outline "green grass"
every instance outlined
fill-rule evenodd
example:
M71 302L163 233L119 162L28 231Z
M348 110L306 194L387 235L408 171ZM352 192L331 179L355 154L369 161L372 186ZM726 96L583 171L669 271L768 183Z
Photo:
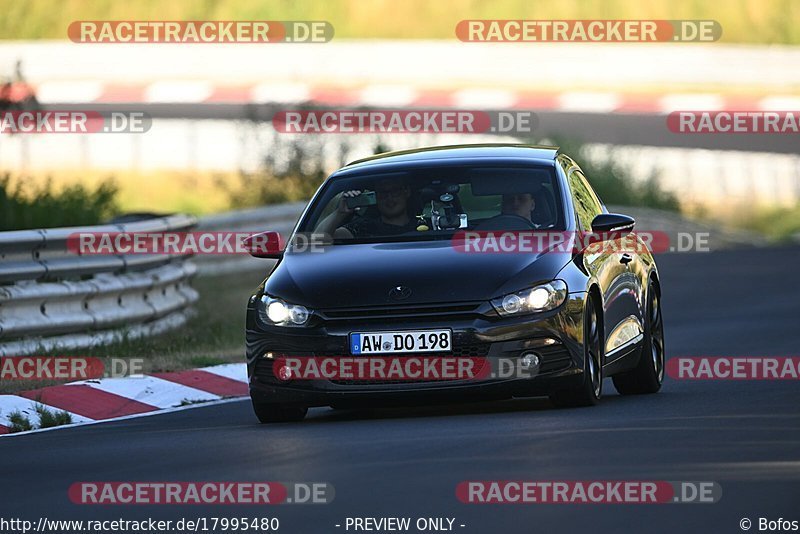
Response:
M26 431L33 430L34 427L30 420L27 416L23 414L19 411L15 411L10 413L8 417L9 421L9 431L13 433Z
M9 429L11 433L23 432L37 429L55 427L70 424L73 422L71 414L65 411L54 411L41 404L37 403L34 408L39 418L38 424L34 424L28 416L19 411L15 411L9 414Z
M88 2L77 0L0 0L0 37L7 39L66 39L67 25L77 20L327 20L335 27L335 39L347 38L454 39L454 28L459 21L465 19L710 19L719 21L723 28L722 42L800 44L800 3L795 0L729 0L723 3L694 0L563 0L556 2L521 0L439 0L435 2L424 0L375 0L368 2L361 0L214 0L140 0L136 2L117 0L95 0Z
M188 363L193 367L208 367L222 364L227 363L225 359L218 356L213 356L205 355L203 356L198 356L190 358Z
M800 204L793 207L783 208L763 208L747 211L745 208L723 219L725 223L731 226L757 232L765 236L772 242L776 244L800 241Z
M71 414L65 411L54 411L48 410L44 405L37 405L35 409L38 415L40 420L38 428L48 428L70 424L73 422Z

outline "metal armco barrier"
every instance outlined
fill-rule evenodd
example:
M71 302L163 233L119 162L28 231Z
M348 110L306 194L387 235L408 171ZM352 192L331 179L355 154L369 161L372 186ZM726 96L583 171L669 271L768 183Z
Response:
M0 356L28 354L45 351L84 348L123 339L154 335L183 325L192 313L191 305L198 299L198 293L189 285L198 268L185 256L157 255L95 255L81 256L67 250L68 235L80 232L145 232L188 231L196 225L196 218L186 215L173 215L132 223L97 226L0 232Z
M303 202L291 203L234 211L211 215L201 218L198 223L197 230L204 231L225 231L258 233L269 230L276 231L282 234L285 239L289 236L307 203ZM274 261L254 258L247 256L219 256L207 255L194 258L199 270L199 276L212 275L217 275L247 271L255 271L262 270L265 276Z

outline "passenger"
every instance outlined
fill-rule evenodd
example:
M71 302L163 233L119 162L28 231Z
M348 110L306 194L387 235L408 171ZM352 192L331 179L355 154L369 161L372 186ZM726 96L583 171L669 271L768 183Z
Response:
M516 194L507 194L503 195L501 213L504 215L516 215L522 217L530 222L532 213L535 208L535 201L531 193L518 193Z
M397 235L416 230L416 221L408 214L408 201L411 194L410 187L401 181L388 179L378 182L375 191L377 214L368 213L354 220L348 222L352 217L355 209L347 206L347 199L356 197L362 194L362 190L349 190L342 194L336 211L330 215L318 226L317 231L323 233L329 233L333 229L333 238L338 239L345 239Z

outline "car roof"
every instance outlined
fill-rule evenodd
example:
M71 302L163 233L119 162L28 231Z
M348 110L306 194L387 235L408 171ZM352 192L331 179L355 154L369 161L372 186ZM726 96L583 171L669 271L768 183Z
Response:
M360 169L376 165L412 163L446 159L449 160L471 160L483 158L500 159L523 159L552 161L557 157L559 148L552 146L500 143L492 143L488 144L468 144L428 147L384 153L361 159L349 163L341 170Z

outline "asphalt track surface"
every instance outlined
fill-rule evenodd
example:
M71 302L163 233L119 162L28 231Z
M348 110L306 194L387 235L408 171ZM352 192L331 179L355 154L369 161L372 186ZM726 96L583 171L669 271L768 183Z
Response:
M668 379L661 394L620 398L607 380L602 404L595 408L555 409L544 399L382 411L335 411L315 408L303 424L257 425L247 401L205 407L163 415L0 439L0 517L86 519L272 516L281 519L280 532L343 532L346 517L455 517L455 532L473 533L628 532L740 532L739 520L748 516L758 532L758 518L800 520L800 381L677 381ZM800 247L659 256L668 355L797 355L800 339L796 269ZM335 501L328 505L234 506L79 506L68 501L67 488L75 481L123 481L127 480L178 481L230 480L329 481L336 487ZM599 504L469 505L457 501L454 488L462 480L624 480L717 481L722 487L722 499L716 504L607 505Z

